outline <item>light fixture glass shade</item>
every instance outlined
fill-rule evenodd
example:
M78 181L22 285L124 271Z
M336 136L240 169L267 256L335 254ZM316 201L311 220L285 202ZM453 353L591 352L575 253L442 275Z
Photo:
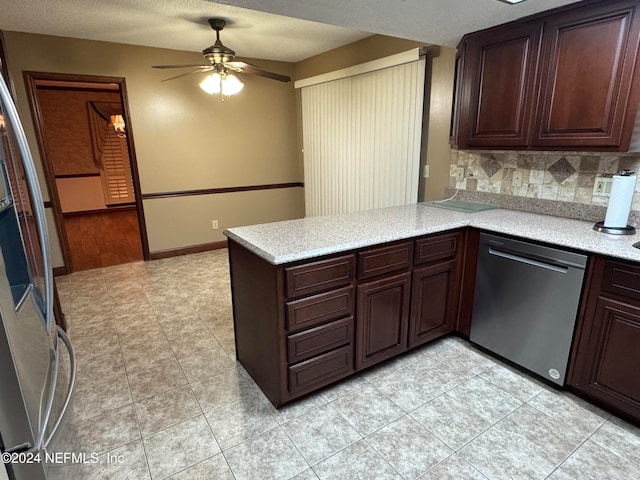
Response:
M215 94L220 93L221 89L221 75L217 72L209 75L204 78L199 84L200 88L204 91L209 94Z
M125 130L125 123L122 115L111 115L110 118L111 123L116 133L119 137L123 137L126 135Z
M244 85L234 74L220 74L216 72L209 75L199 83L200 88L209 94L217 94L222 93L222 95L230 96L238 93L243 89Z
M223 95L233 95L238 93L242 90L244 86L243 82L238 79L235 75L231 74L227 74L225 78L223 78L222 83L222 91Z

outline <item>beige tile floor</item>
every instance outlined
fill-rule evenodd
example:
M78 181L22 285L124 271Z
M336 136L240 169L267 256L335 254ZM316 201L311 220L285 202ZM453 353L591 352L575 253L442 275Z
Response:
M56 451L95 454L99 463L52 464L51 479L340 479L566 479L640 479L640 430L565 392L557 391L515 371L453 337L440 340L281 409L274 409L240 365L235 362L227 253L220 251L82 272L57 279L61 300L69 321L78 360L78 382L70 416L56 447Z

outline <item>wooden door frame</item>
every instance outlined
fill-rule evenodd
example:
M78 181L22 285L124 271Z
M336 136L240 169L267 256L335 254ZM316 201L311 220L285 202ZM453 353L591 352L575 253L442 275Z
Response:
M123 109L123 115L127 129L126 137L130 160L136 208L144 261L150 260L149 246L143 207L137 160L134 143L132 125L129 108L125 77L116 77L24 71L23 74L27 95L32 116L39 150L56 226L65 265L64 274L73 272L73 264L60 201L54 174L53 165L49 158L44 138L44 123L41 109L37 95L37 81L55 81L77 83L117 84Z

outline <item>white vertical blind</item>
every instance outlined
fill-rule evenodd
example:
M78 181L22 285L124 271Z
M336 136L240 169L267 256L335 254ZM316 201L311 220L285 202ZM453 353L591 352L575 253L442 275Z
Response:
M314 216L341 213L413 203L417 202L418 188L424 81L424 59L346 78L303 87L301 93L302 105L306 216Z

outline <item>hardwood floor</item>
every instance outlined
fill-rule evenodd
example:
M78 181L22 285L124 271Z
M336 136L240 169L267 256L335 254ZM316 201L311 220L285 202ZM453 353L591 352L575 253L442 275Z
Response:
M136 210L117 210L107 212L65 215L64 220L70 247L74 271L85 270L138 261L143 259L142 248Z

